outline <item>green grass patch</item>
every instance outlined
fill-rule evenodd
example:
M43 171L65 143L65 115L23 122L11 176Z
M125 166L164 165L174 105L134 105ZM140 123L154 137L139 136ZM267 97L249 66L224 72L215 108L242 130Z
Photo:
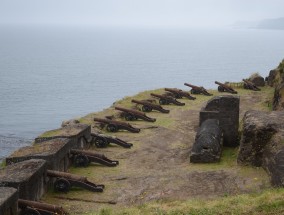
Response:
M125 215L131 214L136 215L144 214L155 215L200 215L204 214L205 215L217 214L221 215L230 214L237 214L235 215L244 214L283 214L284 210L284 202L283 198L284 194L284 189L283 188L277 189L266 190L259 193L245 194L238 195L234 196L223 197L219 197L213 200L197 199L193 199L185 201L158 201L146 203L141 205L116 209L105 208L96 213L92 212L86 214L93 215L97 214L102 215L106 214L110 215L114 214Z

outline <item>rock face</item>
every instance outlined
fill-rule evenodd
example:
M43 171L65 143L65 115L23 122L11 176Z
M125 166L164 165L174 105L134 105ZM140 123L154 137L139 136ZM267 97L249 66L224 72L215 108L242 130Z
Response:
M195 163L208 163L221 161L220 160L222 150L222 146L223 142L222 133L221 129L220 129L218 120L214 119L207 119L207 120L203 122L197 133L194 145L193 146L190 157L190 162Z
M271 181L273 185L278 186L284 186L284 111L275 111L268 113L267 112L255 111L247 111L244 116L243 123L243 131L238 159L238 163L246 165L250 165L259 167L263 167L268 173L271 177Z
M260 86L265 86L265 81L263 77L256 73L257 74L252 75L249 79L249 82L250 80L253 84L254 82L254 85L258 86L262 87Z
M274 87L275 87L275 90L273 100L273 110L275 110L279 111L284 110L284 60L283 60L276 69L270 71L269 75L267 78L267 82L269 86Z
M67 127L65 126L75 125L80 123L79 120L75 119L70 119L72 120L67 120L62 122L61 127Z

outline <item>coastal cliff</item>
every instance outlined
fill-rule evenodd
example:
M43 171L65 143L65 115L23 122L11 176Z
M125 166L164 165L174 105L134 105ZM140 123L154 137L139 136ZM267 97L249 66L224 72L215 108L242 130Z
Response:
M267 76L267 81L268 85L275 88L274 96L273 97L273 110L284 110L284 60L282 60L282 61L276 69L271 70L268 77Z

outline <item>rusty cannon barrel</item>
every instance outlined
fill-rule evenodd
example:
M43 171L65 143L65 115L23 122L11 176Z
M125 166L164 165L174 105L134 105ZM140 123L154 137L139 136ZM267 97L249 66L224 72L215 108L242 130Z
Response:
M175 98L179 99L185 97L191 100L195 100L196 98L192 96L187 92L180 89L174 88L165 88L165 91L167 91L173 94L174 94Z
M185 104L186 103L182 103L178 101L174 98L169 96L161 95L153 93L149 94L154 97L159 98L159 103L162 105L174 104L180 106L184 106Z
M54 190L61 192L68 192L72 186L79 187L95 192L103 192L103 190L105 187L105 186L101 184L99 185L93 183L87 180L87 177L80 176L64 172L57 171L51 170L47 170L47 176L56 178L56 180L54 184Z
M130 121L138 119L140 119L150 122L155 122L156 120L155 118L151 118L149 117L144 113L136 110L123 108L121 107L115 107L115 109L123 112L123 115L126 120Z
M243 79L244 85L244 89L249 89L255 91L261 91L261 89L259 88L253 83L247 80Z
M129 143L122 140L116 137L95 133L91 133L92 139L93 137L92 143L93 141L98 148L103 148L107 147L110 143L112 143L116 144L125 148L130 148L134 145L131 143Z
M18 207L22 209L22 213L20 213L24 215L37 214L52 214L65 215L69 214L60 206L44 203L33 201L21 199L18 199Z
M209 93L204 87L200 87L186 83L184 83L184 85L192 88L191 91L192 94L202 94L207 96L211 96L214 94Z
M162 106L151 103L152 102L145 101L141 100L143 101L133 99L133 100L130 101L133 103L134 103L142 105L142 111L145 112L151 112L152 110L156 110L162 113L169 113L170 111L163 108Z
M215 84L219 85L218 87L218 91L221 92L228 92L232 94L237 94L238 92L236 91L231 87L225 84L221 83L217 81L215 81Z
M87 177L77 175L69 173L57 171L51 170L47 170L47 175L51 177L62 177L68 179L84 182L88 181L87 180Z
M90 151L85 150L71 149L71 154L73 154L75 167L76 166L79 166L84 167L88 166L90 162L94 162L97 163L110 167L114 167L118 165L120 163L117 161L111 160L107 158L104 154L95 153Z
M106 127L107 131L112 132L116 132L120 129L127 130L133 133L139 133L140 131L140 129L134 127L128 123L112 120L108 119L94 118L94 122L95 121L108 125Z

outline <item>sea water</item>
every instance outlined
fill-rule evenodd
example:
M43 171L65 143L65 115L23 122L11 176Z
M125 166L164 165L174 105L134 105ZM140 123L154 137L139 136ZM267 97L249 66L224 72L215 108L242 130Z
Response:
M175 87L190 90L182 84L186 82L209 88L216 88L214 81L240 81L255 72L265 77L284 57L284 31L271 30L209 29L122 29L59 27L33 27L1 26L0 31L0 160L17 148L28 144L38 135L44 131L60 127L62 121L88 114L110 106L113 102L126 96L130 96L145 90L167 87Z

